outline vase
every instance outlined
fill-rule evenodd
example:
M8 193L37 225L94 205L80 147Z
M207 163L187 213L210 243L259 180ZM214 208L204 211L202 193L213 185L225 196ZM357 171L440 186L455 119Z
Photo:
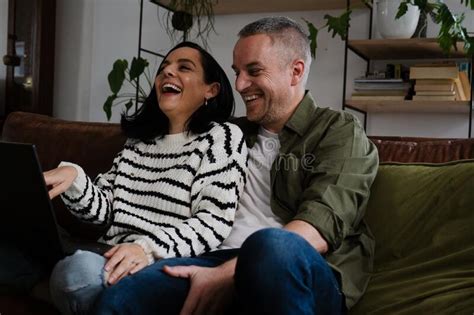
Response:
M376 0L376 23L378 31L383 38L411 38L415 31L419 20L420 12L417 6L409 5L406 13L398 19L395 19L401 0Z

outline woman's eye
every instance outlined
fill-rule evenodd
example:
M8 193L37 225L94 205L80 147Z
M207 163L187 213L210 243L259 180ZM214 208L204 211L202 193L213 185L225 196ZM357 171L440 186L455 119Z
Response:
M180 65L180 70L184 70L187 71L192 69L188 66L182 65L181 67Z

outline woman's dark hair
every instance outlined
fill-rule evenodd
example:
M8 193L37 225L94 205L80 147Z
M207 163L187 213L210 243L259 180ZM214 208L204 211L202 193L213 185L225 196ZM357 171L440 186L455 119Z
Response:
M170 50L163 60L173 51L179 48L188 47L195 49L199 52L204 74L204 83L209 84L216 82L220 84L220 89L218 95L208 100L207 105L200 106L191 116L186 125L186 131L198 134L210 130L212 121L220 123L227 121L233 113L234 109L234 99L231 85L224 71L215 59L205 50L197 44L190 42L182 42ZM168 134L169 128L169 119L160 108L158 104L155 85L154 84L152 90L138 111L131 115L122 114L121 123L122 130L127 137L143 140L148 140Z

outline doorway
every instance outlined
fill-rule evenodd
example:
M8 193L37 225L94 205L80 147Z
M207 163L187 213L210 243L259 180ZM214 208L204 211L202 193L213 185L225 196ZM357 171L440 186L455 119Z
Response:
M7 51L3 58L3 62L6 67L4 107L0 113L3 119L10 113L14 111L22 111L38 113L52 116L53 102L54 58L55 28L55 16L56 0L8 0Z

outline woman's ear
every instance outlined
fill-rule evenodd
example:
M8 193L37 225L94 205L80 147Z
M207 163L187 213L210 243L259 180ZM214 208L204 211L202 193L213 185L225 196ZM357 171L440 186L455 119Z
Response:
M220 85L218 82L214 82L209 85L208 84L208 89L205 94L205 98L208 99L210 99L218 95L220 91Z

